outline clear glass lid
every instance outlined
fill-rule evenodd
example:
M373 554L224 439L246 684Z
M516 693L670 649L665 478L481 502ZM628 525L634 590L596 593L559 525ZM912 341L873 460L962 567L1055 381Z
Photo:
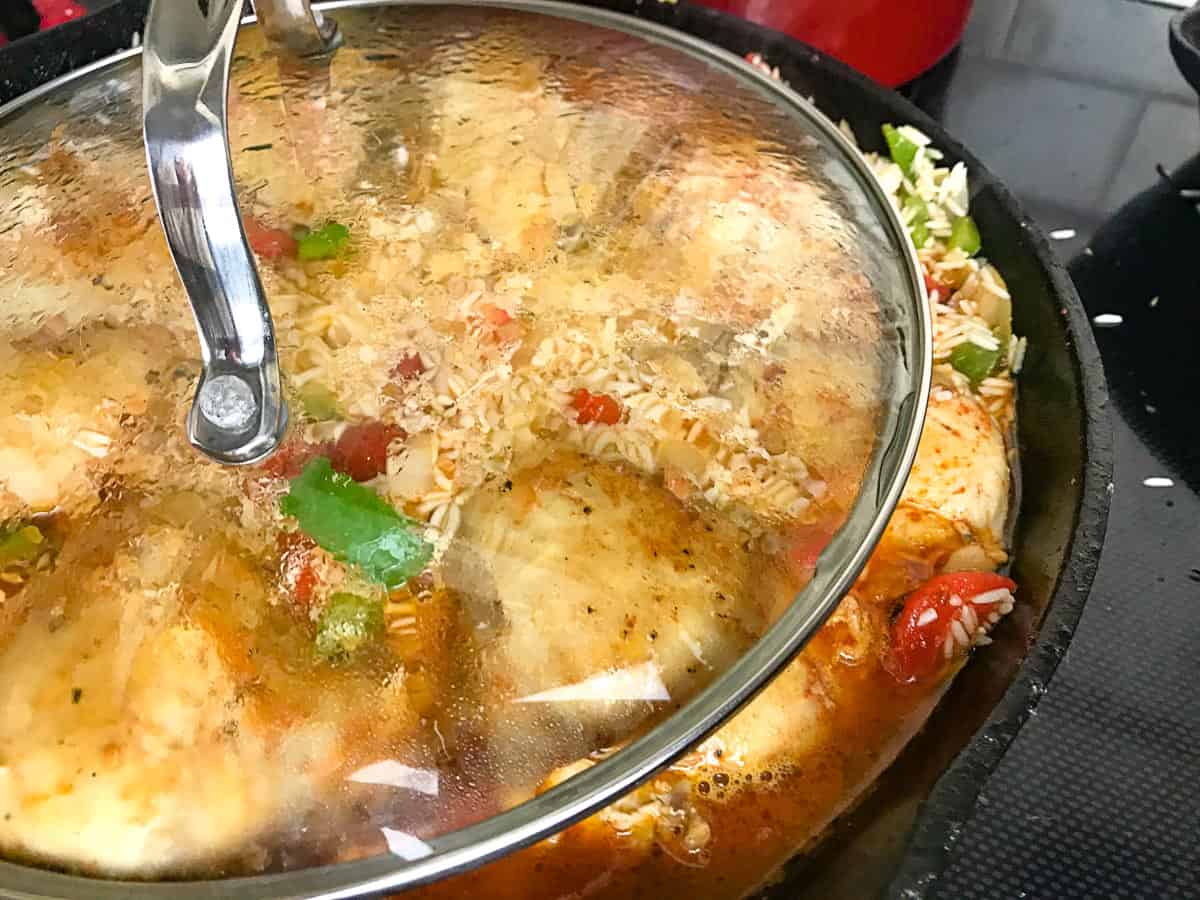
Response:
M293 894L396 888L460 870L547 835L615 798L715 728L796 653L855 578L896 502L916 446L928 378L928 325L916 265L898 220L852 148L809 104L728 54L635 20L552 4L333 6L345 43L323 64L281 61L254 25L242 27L231 72L228 132L242 220L271 309L291 426L280 450L259 466L221 467L189 447L184 422L200 373L195 326L157 218L143 151L138 57L98 67L6 110L0 123L0 293L0 853L11 862L134 881L239 876L221 896L264 896L261 878L320 865ZM202 889L178 883L88 886L95 897ZM45 884L9 865L2 870L34 894Z

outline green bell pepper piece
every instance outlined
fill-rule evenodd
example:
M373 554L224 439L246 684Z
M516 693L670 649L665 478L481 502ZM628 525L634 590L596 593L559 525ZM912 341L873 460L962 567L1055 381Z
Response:
M1001 354L1001 349L992 350L986 349L970 342L965 342L955 347L950 353L949 360L952 367L968 378L973 388L977 387L980 382L994 371L999 361Z
M318 622L315 646L318 655L327 660L337 660L353 654L369 642L380 636L384 630L384 620L383 605L380 599L339 592L330 596Z
M397 512L373 491L334 471L328 457L317 457L309 462L299 476L291 480L288 494L281 498L280 507L284 514L296 518L302 531L340 561L356 566L370 580L393 590L424 569L432 554L432 546L425 541L421 524Z

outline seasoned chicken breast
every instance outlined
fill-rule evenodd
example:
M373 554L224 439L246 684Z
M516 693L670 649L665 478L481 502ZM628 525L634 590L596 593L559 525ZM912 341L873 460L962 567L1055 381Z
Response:
M688 507L644 475L567 450L554 450L542 460L485 489L464 507L462 528L446 562L446 581L461 594L468 618L475 623L484 690L493 709L506 710L501 727L552 729L555 755L575 746L594 746L598 738L617 740L645 718L648 708L665 709L681 701L734 661L764 627L768 600L782 589L783 580L749 537L724 518Z
M420 724L401 683L364 668L339 670L320 664L312 655L307 629L269 601L265 583L240 548L221 537L210 497L178 495L155 502L130 504L74 534L57 563L72 580L51 572L18 597L26 613L0 630L0 847L7 855L114 875L144 876L211 869L215 862L262 866L277 832L310 823L314 834L351 832L342 807L325 808L326 801L342 792L368 809L381 795L368 785L340 785L358 769L391 758L416 767L429 762L412 739Z

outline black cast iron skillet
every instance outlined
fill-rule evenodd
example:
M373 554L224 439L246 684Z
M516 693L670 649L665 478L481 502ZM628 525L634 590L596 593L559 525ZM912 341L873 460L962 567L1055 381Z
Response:
M1200 94L1200 3L1189 10L1185 10L1173 16L1170 26L1170 45L1173 56L1181 72L1193 88Z
M951 162L962 160L971 171L971 208L983 234L985 252L1005 276L1014 299L1014 327L1031 345L1020 381L1018 411L1022 512L1015 528L1013 575L1020 585L1017 609L995 632L995 643L966 666L926 728L881 780L869 798L840 824L819 850L788 867L781 882L766 893L773 898L924 897L944 869L962 822L974 814L977 795L1043 692L1071 638L1098 563L1108 509L1113 460L1104 377L1090 327L1068 275L1005 187L966 149L910 103L815 50L775 32L711 10L639 0L591 0L585 4L612 9L684 30L740 54L759 52L780 69L782 77L834 119L846 119L866 149L881 149L880 124L910 122L928 134ZM42 83L130 45L144 18L148 0L120 0L93 16L23 40L0 53L0 102L8 101Z

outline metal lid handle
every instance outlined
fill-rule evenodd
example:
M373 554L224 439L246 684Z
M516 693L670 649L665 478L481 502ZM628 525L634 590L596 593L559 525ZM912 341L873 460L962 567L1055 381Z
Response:
M230 62L242 11L242 0L152 0L147 21L143 59L144 133L150 175L166 239L197 322L204 369L188 420L188 438L196 448L218 462L235 465L256 462L275 450L286 428L287 412L281 388L273 325L261 282L243 229L234 189L226 130L226 102Z

